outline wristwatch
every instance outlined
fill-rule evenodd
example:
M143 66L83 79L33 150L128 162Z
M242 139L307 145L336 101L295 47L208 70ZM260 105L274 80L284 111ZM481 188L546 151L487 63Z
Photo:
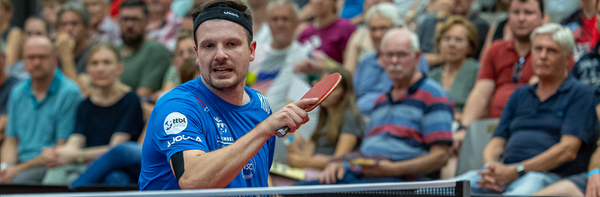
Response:
M467 130L467 126L463 125L464 124L459 124L458 129L457 127L457 131L460 130Z
M519 177L521 177L526 174L525 167L520 163L516 164L516 167Z

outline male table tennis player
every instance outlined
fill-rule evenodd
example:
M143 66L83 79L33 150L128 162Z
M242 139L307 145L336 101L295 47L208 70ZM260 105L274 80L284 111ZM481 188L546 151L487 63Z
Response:
M148 123L146 137L143 145L141 173L139 180L140 190L196 189L242 187L267 187L269 171L273 158L276 130L287 125L291 133L308 120L307 112L300 108L316 103L317 99L304 99L286 106L282 109L272 114L269 104L265 97L258 92L244 86L245 78L250 61L254 60L256 43L252 39L252 21L250 9L239 0L212 0L200 6L194 14L194 37L196 44L196 63L200 66L201 77L181 85L168 93L157 102Z

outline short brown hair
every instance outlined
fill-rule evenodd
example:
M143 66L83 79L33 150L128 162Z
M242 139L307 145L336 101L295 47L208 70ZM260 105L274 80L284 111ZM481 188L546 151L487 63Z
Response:
M477 49L478 43L478 34L477 30L472 22L461 16L455 15L457 16L452 16L447 19L442 26L437 32L436 30L435 39L435 43L434 47L439 53L440 49L440 43L443 36L446 32L450 30L453 26L458 25L463 25L467 30L467 37L469 44L471 48L471 53L467 57L473 57Z
M203 11L210 8L219 7L224 7L231 8L243 13L244 14L243 18L247 18L251 21L253 21L252 16L252 12L249 6L245 3L240 0L212 0L202 4L194 10L193 14L192 15L194 21L195 21L198 15ZM248 32L250 31L246 30L247 37L248 41L247 40L249 47L253 39L253 37L252 33L254 32ZM198 40L194 39L196 45L197 45L197 41ZM197 35L193 35L195 39L195 37ZM196 32L195 30L194 28L194 32Z

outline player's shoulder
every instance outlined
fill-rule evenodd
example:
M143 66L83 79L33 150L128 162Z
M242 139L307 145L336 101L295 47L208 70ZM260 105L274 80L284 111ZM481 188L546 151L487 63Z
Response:
M255 107L256 106L259 107L267 113L267 115L268 115L272 114L272 112L269 101L268 100L263 94L246 86L245 89L245 90L249 95L251 99L251 102L253 102Z
M201 103L202 95L194 84L197 79L195 79L179 86L170 91L161 97L156 104L153 111L158 110L173 111L170 109L180 109L184 108L192 109L196 109Z

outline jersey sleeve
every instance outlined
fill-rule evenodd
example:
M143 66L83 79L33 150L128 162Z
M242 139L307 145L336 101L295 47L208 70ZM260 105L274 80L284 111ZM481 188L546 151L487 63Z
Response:
M205 152L209 152L208 146L206 143L206 138L205 131L207 130L202 128L201 115L198 104L191 100L183 98L172 98L164 102L162 102L153 108L153 114L150 119L149 126L151 129L156 140L156 143L160 151L167 156L169 160L175 153L187 150L201 150Z

